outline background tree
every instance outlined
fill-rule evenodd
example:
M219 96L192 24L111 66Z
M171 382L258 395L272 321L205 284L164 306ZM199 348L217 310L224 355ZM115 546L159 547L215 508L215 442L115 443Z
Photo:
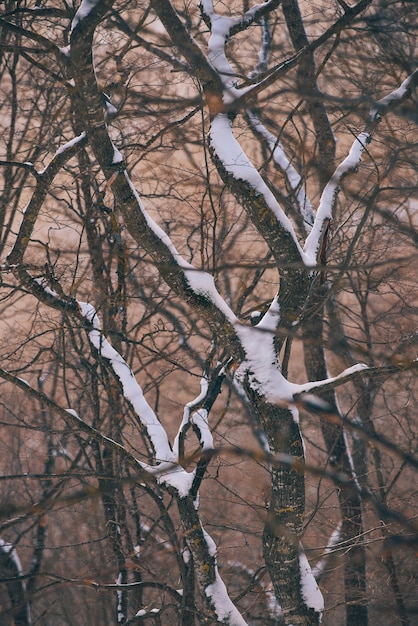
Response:
M0 19L2 113L1 198L3 494L0 555L4 623L27 624L320 624L414 623L414 546L418 538L411 485L416 477L416 307L415 303L416 215L416 19L409 2L337 2L317 8L292 0L223 4L84 0L80 3L5 1Z

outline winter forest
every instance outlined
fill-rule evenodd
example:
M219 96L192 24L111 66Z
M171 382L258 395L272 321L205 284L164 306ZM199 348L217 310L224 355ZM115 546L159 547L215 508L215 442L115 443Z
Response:
M0 626L316 626L416 626L418 622L417 280L418 270L418 12L414 0L268 0L259 4L244 0L3 0L0 6Z

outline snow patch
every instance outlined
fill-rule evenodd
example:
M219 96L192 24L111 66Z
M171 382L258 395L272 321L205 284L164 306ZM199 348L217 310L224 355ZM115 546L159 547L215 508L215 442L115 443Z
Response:
M209 426L208 419L208 411L202 408L198 411L194 413L191 419L191 423L195 425L199 429L200 435L199 437L202 450L213 450L214 446L213 439Z
M213 605L215 610L218 622L231 626L247 626L247 622L243 618L235 606L230 599L225 586L216 569L216 579L214 583L205 587L205 595L209 598Z
M116 148L116 146L112 143L113 150L113 154L112 165L116 165L124 163L123 162L123 156L120 151ZM116 110L112 104L112 107ZM107 108L107 103L106 106Z
M86 137L86 133L84 130L80 135L74 138L66 143L62 146L58 148L55 154L55 156L62 154L74 146L81 141Z
M71 34L80 22L88 16L95 7L97 5L102 1L100 0L82 0L81 4L78 10L75 15L71 25Z
M158 483L175 488L182 499L189 495L195 476L195 472L187 472L180 466L171 464L172 469L165 470L158 478Z
M323 597L319 589L305 554L302 550L299 555L299 561L301 580L301 591L302 597L307 607L322 615L324 608L324 602Z

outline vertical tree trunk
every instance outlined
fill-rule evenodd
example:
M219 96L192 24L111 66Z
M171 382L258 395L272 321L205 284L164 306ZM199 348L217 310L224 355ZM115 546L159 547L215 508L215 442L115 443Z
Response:
M302 536L305 507L305 482L303 470L304 454L303 444L298 425L290 411L263 403L257 402L257 408L268 438L271 451L275 453L283 453L293 457L300 463L298 468L282 465L272 468L271 475L271 496L268 513L263 534L263 553L277 599L282 609L284 624L314 626L320 623L321 613L313 607L307 605L307 599L303 593L303 579L300 560L301 550L300 540ZM321 602L322 597L318 589Z
M363 534L362 503L360 497L353 490L348 490L342 486L338 491L338 496L342 521L341 539L349 548L345 551L344 572L344 579L346 610L346 626L368 626L368 611L366 601L366 558L365 549L362 539ZM323 304L326 299L327 287L321 280L313 286L308 314L304 326L304 347L305 365L309 380L325 378L328 376L323 340ZM330 464L335 471L341 471L355 479L355 475L346 441L345 435L340 425L332 423L325 418L320 418L320 424ZM333 390L320 394L326 402L337 409L336 398Z
M21 578L22 574L18 557L15 550L12 545L0 540L0 577L7 581L6 584L11 606L10 612L13 617L13 624L16 626L30 626L31 622L29 604L26 592L24 580Z

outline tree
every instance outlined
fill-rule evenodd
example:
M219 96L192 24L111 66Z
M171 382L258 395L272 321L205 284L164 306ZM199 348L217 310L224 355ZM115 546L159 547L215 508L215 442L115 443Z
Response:
M393 592L394 613L403 625L411 623L408 590L403 588L396 551L402 549L408 569L417 533L407 474L417 469L411 411L416 404L413 270L418 236L414 226L416 113L413 106L418 76L413 56L417 25L408 2L382 3L362 0L351 6L341 1L314 10L294 0L223 4L84 0L80 3L7 1L0 19L3 124L2 275L4 423L7 428L4 473L8 493L2 508L3 581L9 585L10 613L16 625L30 623L29 603L40 622L100 624L320 624L324 603L302 545L341 555L346 623L366 625L381 601L371 602L373 579L367 579L366 560L382 560ZM227 546L224 563L219 563L219 546L233 532L245 535L246 555L239 560ZM315 482L316 502L305 503L307 477ZM365 540L379 531L379 554L371 554ZM321 515L327 516L331 538L321 528ZM87 594L88 587L101 591L99 602ZM315 570L319 577L327 564L319 558ZM302 427L311 443L306 456ZM234 603L227 587L237 586Z

